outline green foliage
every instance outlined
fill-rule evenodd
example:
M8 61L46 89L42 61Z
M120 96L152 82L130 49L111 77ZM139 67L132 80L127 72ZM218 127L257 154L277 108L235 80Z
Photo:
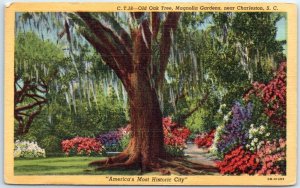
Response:
M182 15L182 21L180 29L176 33L176 41L173 48L174 54L171 53L170 62L168 65L167 76L164 95L166 97L164 105L164 111L165 115L172 114L172 116L188 126L194 132L206 132L222 123L222 116L217 112L221 105L225 104L228 108L250 88L253 81L267 82L272 78L278 62L285 59L282 46L286 41L276 41L276 24L284 15L276 13L212 13L206 14L188 13ZM186 119L180 119L183 115L188 114L193 110L205 95L205 93L209 93L208 99L193 113Z
M130 133L124 135L123 136L120 141L121 142L119 142L121 147L123 150L126 149L130 141L131 135Z
M15 48L15 75L22 76L22 80L28 80L41 78L46 81L48 81L57 75L58 70L59 66L64 64L66 59L62 50L59 46L55 45L52 41L48 40L43 40L39 38L36 34L32 32L28 32L24 33L21 32L16 35Z
M45 137L41 139L40 145L44 148L45 148L48 153L58 153L59 150L61 150L61 144L60 146L61 141L57 136L53 135L45 135Z
M89 108L87 102L77 101L78 105L76 114L72 109L66 108L68 105L64 99L61 99L51 103L36 119L33 123L29 133L18 139L37 141L48 153L55 154L61 153L61 147L60 142L65 139L69 139L77 136L86 137L95 137L100 133L104 133L122 126L128 122L123 106L123 102L115 99L115 96L112 95L107 97L103 96L98 100L98 105L94 104Z

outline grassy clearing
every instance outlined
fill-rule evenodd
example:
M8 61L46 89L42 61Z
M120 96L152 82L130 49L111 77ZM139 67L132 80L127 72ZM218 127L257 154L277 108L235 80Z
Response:
M92 168L88 166L89 162L102 159L98 157L50 157L52 158L29 159L19 159L15 160L14 171L15 175L107 175L105 174L114 175L136 175L139 173L138 170L128 170L120 169L116 170L96 171Z

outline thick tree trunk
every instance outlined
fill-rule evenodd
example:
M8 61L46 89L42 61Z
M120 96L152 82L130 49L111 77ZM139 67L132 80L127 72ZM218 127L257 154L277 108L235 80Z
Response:
M104 161L97 161L90 164L103 166L98 169L138 166L143 170L150 170L154 168L159 168L160 160L167 157L164 147L164 139L162 121L162 114L160 108L156 89L163 84L164 73L166 68L170 51L171 39L171 29L175 30L180 14L178 13L172 13L168 14L162 28L162 34L159 47L160 59L156 64L152 62L152 43L156 36L160 26L155 21L150 23L148 19L141 19L139 26L131 30L131 37L132 43L129 43L115 36L112 31L104 26L87 13L78 13L88 26L100 40L96 40L88 34L83 34L87 39L97 50L105 61L116 73L122 82L128 94L129 98L132 132L132 136L128 148L124 150L121 154ZM133 19L139 20L144 13L132 13ZM153 66L153 69L159 72L147 72L148 66ZM152 15L155 20L159 22L157 15ZM153 79L152 83L155 83L155 86L150 84L150 79ZM150 27L151 23L154 23L154 27ZM110 35L109 39L106 35ZM150 28L155 32L153 33ZM104 40L105 44L102 43Z
M132 73L130 78L133 92L129 95L131 126L132 133L130 142L127 148L123 152L116 156L103 161L95 161L90 164L100 166L98 169L110 168L116 167L115 168L123 167L130 168L130 167L139 168L143 171L147 171L158 168L160 159L166 159L167 157L164 147L164 139L162 121L162 115L159 104L158 97L154 88L151 87L150 82L146 77L144 70L139 70L134 73Z
M135 89L133 94L129 97L131 122L132 130L132 136L130 144L128 147L127 151L132 159L133 160L140 160L141 168L145 170L149 167L154 165L158 163L158 158L165 158L166 154L164 148L164 139L162 123L162 114L160 109L157 95L155 90L151 88L150 81L146 77L142 70L138 72L133 74L131 78L132 84Z

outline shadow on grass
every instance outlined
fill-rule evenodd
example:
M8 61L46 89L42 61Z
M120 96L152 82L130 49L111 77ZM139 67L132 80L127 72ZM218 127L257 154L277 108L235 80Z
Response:
M18 166L14 168L15 175L67 175L135 175L139 174L139 170L135 170L119 169L115 170L114 169L108 170L98 171L88 167L87 165L81 166L57 166L37 165L25 165L23 166Z

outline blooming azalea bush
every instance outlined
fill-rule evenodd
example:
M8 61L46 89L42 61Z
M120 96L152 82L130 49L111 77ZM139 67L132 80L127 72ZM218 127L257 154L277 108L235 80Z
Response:
M93 155L101 155L104 148L104 146L94 138L80 137L76 137L74 138L69 140L65 140L61 142L63 152L68 156L75 155L85 155L89 156Z
M184 150L186 146L187 138L189 137L190 133L189 129L177 123L172 121L171 117L166 117L162 119L163 126L164 140L165 147L167 151L168 152L172 155L177 156L181 156L184 154L183 150ZM112 131L105 134L103 134L99 135L96 139L103 145L104 145L107 151L112 151L115 147L117 151L121 151L125 149L129 143L131 135L131 126L129 123L126 127L120 128L116 131Z
M219 126L217 129L213 146L211 151L222 160L217 163L221 174L231 174L235 175L242 174L250 174L267 175L271 174L286 175L286 129L286 63L282 63L279 68L274 78L269 82L265 84L255 82L252 89L245 94L244 99L245 101L252 104L252 110L248 111L250 115L245 115L247 111L240 106L235 104L233 108L237 108L224 117L224 121L230 122Z
M239 146L226 154L223 161L217 162L217 166L220 170L221 175L222 174L234 174L232 175L248 174L253 175L256 171L260 164L257 158L258 158L257 154L253 154L250 152L246 150L244 150L242 146Z
M285 140L281 138L282 139L271 141L267 141L262 144L262 146L257 152L258 157L261 163L262 164L261 169L259 169L257 173L260 175L281 174L286 174L286 142Z
M282 139L272 141L268 141L262 142L261 147L253 152L253 153L249 151L244 149L242 145L234 149L230 152L225 155L223 160L217 163L217 167L219 167L221 174L230 174L234 175L245 174L254 175L252 174L265 175L275 174L280 175L286 175L286 140Z
M271 140L273 136L273 135L271 136L272 129L270 129L271 126L267 124L261 124L261 125L256 127L256 125L252 124L251 124L249 129L248 136L248 143L246 146L246 148L253 152L257 150L261 147L265 140Z
M46 154L44 149L40 148L36 142L24 141L16 140L14 144L14 158L33 158L46 157Z
M265 84L256 82L253 83L253 88L244 96L245 100L249 100L253 97L257 97L261 100L264 105L264 113L269 117L271 122L278 126L285 127L286 125L286 62L282 62L279 68L274 79L272 79L269 83Z
M212 130L208 133L204 133L196 136L195 140L194 138L194 142L198 147L198 148L202 147L209 148L213 143L215 132L215 130L216 129Z
M184 154L183 150L186 148L186 143L188 138L191 133L189 129L177 123L172 121L171 117L166 117L161 121L163 121L164 141L164 142L167 152L174 156L180 156L184 155Z

